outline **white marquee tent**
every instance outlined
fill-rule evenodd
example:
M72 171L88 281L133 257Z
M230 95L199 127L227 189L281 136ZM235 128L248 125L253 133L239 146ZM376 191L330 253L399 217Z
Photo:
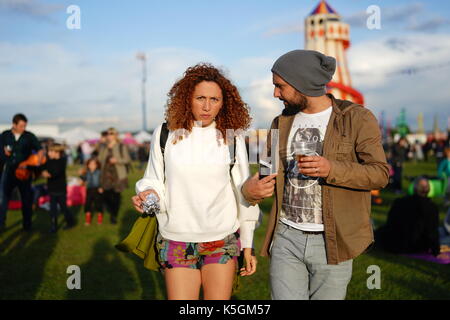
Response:
M134 135L134 138L137 142L142 143L147 141L151 141L152 136L153 135L145 131L141 131Z
M68 144L69 145L76 145L86 140L96 139L100 138L100 133L92 130L81 127L77 127L75 128L64 132L59 135L59 139Z
M45 137L48 138L52 138L57 139L60 135L59 129L57 125L34 124L33 124L28 124L26 130L31 132L37 136L39 138ZM10 124L0 124L0 133L4 131L4 130L8 130L11 129L12 125Z

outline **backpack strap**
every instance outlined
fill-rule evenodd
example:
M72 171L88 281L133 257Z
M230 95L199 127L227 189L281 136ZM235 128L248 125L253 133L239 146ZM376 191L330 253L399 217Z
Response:
M231 172L233 168L236 161L236 136L235 136L232 144L228 144L229 153L230 155L230 159L231 161L229 171L231 177Z
M164 156L165 148L169 133L168 126L167 127L167 122L166 122L162 124L162 126L160 136L160 146L161 152L164 158Z
M168 138L169 132L167 124L167 122L164 122L161 129L159 142L163 160L163 165L164 179L164 183L165 181L165 167L164 154L166 145Z

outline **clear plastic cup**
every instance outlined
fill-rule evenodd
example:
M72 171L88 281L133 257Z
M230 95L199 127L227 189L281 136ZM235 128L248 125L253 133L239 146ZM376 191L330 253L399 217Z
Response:
M317 142L310 142L300 141L298 142L294 142L294 153L297 161L299 162L302 157L308 156L312 156L316 155Z

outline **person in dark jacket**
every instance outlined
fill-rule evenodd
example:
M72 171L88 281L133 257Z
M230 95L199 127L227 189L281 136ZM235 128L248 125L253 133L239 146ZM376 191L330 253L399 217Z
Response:
M424 177L420 177L415 180L413 196L406 196L395 200L388 214L387 223L376 231L375 238L381 248L392 253L402 254L409 253L420 253L429 252L436 256L440 253L439 232L438 226L439 222L439 212L438 208L427 195L430 189L428 179Z
M403 163L407 160L407 156L409 148L407 140L405 138L401 138L398 142L393 145L391 154L392 156L390 160L394 173L392 187L397 194L402 193L402 189L403 167Z
M17 168L25 168L20 164L28 159L30 155L35 153L39 156L38 166L44 161L44 152L36 136L32 133L26 130L28 120L24 114L15 114L12 120L12 128L3 132L0 136L0 157L3 167L2 178L0 184L0 232L5 228L8 205L10 199L13 191L16 187L19 189L22 205L22 210L23 220L22 224L25 231L31 231L32 221L32 205L33 197L31 185L32 177L27 178L23 180L18 178L15 173Z
M50 207L51 225L50 232L54 234L57 230L57 225L58 205L64 214L67 225L66 224L66 229L73 227L75 225L73 216L67 206L67 192L66 173L67 159L64 155L64 146L59 144L55 144L49 147L48 156L49 159L44 166L42 176L47 179L48 191L50 198Z

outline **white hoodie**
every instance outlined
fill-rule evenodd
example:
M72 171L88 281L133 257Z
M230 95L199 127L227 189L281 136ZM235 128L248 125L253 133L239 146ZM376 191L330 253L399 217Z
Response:
M223 139L217 140L216 124L214 122L207 127L194 126L191 132L180 141L173 145L174 132L170 131L168 137L163 160L159 142L162 125L158 126L153 134L148 165L143 178L136 183L136 193L151 189L155 190L160 199L161 212L157 216L159 227L159 231L164 238L176 241L189 242L206 242L220 240L240 229L241 248L251 248L255 223L258 219L259 213L259 206L250 206L241 193L241 187L250 175L244 137L241 135L236 138L236 161L231 172L232 180L230 176L230 154L228 146L223 143Z

